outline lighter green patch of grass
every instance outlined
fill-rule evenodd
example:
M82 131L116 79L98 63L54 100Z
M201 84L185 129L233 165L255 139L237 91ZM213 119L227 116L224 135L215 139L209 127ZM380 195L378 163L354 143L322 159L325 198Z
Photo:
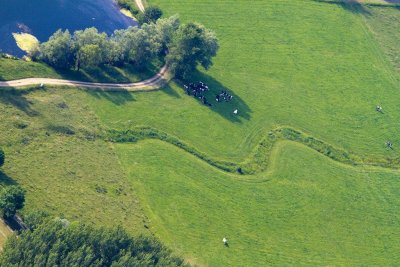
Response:
M0 220L0 252L1 252L7 238L8 237L12 234L12 232L9 227L5 224L3 220Z
M34 36L30 34L26 33L13 33L13 36L16 41L17 44L20 49L28 53L32 52L37 50L39 46L39 42L37 38Z
M320 265L394 265L399 259L396 252L400 247L400 240L396 233L400 226L397 208L400 203L398 181L399 172L374 171L370 172L362 168L345 167L299 144L287 141L279 143L275 146L270 171L254 176L250 179L242 179L242 176L227 174L210 167L195 157L171 145L154 140L146 140L135 145L121 144L117 145L117 151L123 166L137 191L151 223L151 229L170 246L180 253L186 255L195 263L209 266ZM229 248L223 247L222 237L227 237L230 242Z
M366 16L365 19L370 29L373 33L375 37L378 41L380 46L388 57L399 73L400 73L400 32L398 28L400 24L400 8L387 8L373 7L369 9L373 15L370 16Z
M137 19L133 16L133 15L130 10L123 8L119 10L121 11L120 12L126 16L135 20Z

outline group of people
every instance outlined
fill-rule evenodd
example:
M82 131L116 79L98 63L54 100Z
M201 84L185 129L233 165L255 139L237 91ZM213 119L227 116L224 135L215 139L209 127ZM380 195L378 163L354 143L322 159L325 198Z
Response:
M185 84L184 87L187 94L187 95L192 96L199 99L203 104L208 106L212 106L204 95L205 92L209 91L209 86L204 83L200 81L200 82ZM225 90L221 90L216 96L216 102L221 102L223 101L228 102L232 100L233 96L230 94ZM238 111L236 108L233 112L234 115L238 115Z
M204 94L206 91L209 91L209 87L204 83L203 82L200 82L196 83L191 83L187 85L184 85L184 87L186 91L187 94L199 99L203 104L208 106L212 106L208 101Z
M197 83L189 83L188 85L184 85L185 90L188 95L192 95L195 97L201 96L201 95L207 91L209 91L209 87L204 83L203 82L199 82Z
M218 94L216 96L216 101L219 102L225 101L228 102L232 100L233 96L226 91L224 90L223 90Z

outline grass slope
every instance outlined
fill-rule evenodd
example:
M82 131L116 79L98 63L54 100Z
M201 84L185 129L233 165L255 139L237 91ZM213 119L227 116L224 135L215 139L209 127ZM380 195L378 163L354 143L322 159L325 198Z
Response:
M2 251L2 248L4 244L7 239L7 237L11 235L12 233L12 232L6 225L3 220L0 220L0 251Z
M378 16L356 5L331 4L312 1L253 1L250 6L247 1L176 1L152 0L151 4L159 4L168 14L179 13L183 20L197 20L216 30L220 39L221 49L214 66L209 72L198 73L196 78L209 82L214 93L221 89L229 89L235 95L233 103L207 108L185 94L174 83L162 91L148 94L133 94L129 101L107 101L101 98L91 98L87 101L106 126L123 130L143 126L151 127L180 139L185 144L216 160L240 162L249 155L267 132L282 126L298 129L353 155L366 159L397 158L400 141L398 133L399 109L399 77L369 27L367 16ZM273 265L393 265L399 260L396 253L400 243L394 234L400 227L396 211L398 204L398 172L385 172L378 169L354 169L333 162L301 145L288 142L280 142L274 149L269 173L241 178L223 173L175 147L153 140L146 140L135 145L117 144L118 155L139 196L156 234L170 245L186 255L189 261L209 266L232 265L248 266ZM232 241L228 250L221 245L223 235ZM387 150L383 144L390 139L395 145L394 151ZM379 104L383 106L384 114L376 113L374 107ZM231 114L238 107L240 114L237 118ZM396 30L399 25L395 23L389 26Z
M213 100L213 94L223 88L234 92L234 102L226 104L216 104L211 108L200 105L196 100L187 96L174 84L162 91L144 95L134 95L135 101L128 101L122 105L96 99L89 101L104 124L112 128L126 129L135 126L149 126L174 135L205 153L223 160L240 160L249 154L265 133L279 126L287 126L301 130L351 153L373 158L397 156L397 152L386 150L384 143L389 140L399 147L398 122L400 118L400 108L397 103L400 96L398 76L391 67L366 26L363 15L340 5L307 1L256 1L250 5L245 1L169 1L155 0L150 4L158 4L169 14L179 13L183 20L197 20L216 30L222 47L213 67L208 73L199 73L196 78L208 82L213 90L209 98ZM378 114L374 108L379 104L383 106L385 114ZM232 113L235 108L239 108L239 116L235 117Z
M399 260L397 252L400 247L400 240L396 234L400 226L397 208L400 204L398 178L400 173L349 167L336 163L321 155L301 145L287 141L278 143L274 150L274 156L270 172L246 179L238 176L228 175L208 166L202 161L168 144L153 140L147 140L133 146L124 144L117 145L117 150L123 165L139 195L157 235L192 261L201 265L216 266L314 265L368 265L387 266L396 264ZM230 241L230 248L225 248L221 242L225 235Z
M368 9L371 11L371 15L365 17L369 27L378 41L380 45L385 52L389 59L396 68L399 73L400 71L400 32L398 28L400 24L400 6L396 8L375 7Z
M154 140L142 141L135 145L121 144L113 145L105 142L102 127L123 130L145 126L164 132L216 161L241 162L247 158L269 131L283 126L298 129L343 151L364 159L398 158L400 109L399 77L365 23L375 24L371 18L365 19L366 13L352 6L295 0L245 1L151 0L149 4L158 4L169 14L180 13L183 20L197 20L216 30L221 42L221 50L211 72L199 72L196 77L209 83L214 93L224 88L234 93L234 101L228 104L214 105L211 109L186 96L175 83L161 91L143 94L90 92L68 89L0 91L0 136L0 146L6 151L8 160L1 175L2 184L20 183L28 190L26 210L44 208L56 215L64 214L68 219L81 219L101 225L122 224L131 231L144 231L143 224L146 220L138 202L138 197L151 222L151 229L166 242L194 263L217 266L225 264L251 266L266 265L395 265L399 260L396 253L400 243L396 234L400 227L396 209L399 205L398 172L385 172L378 169L355 169L335 163L304 146L290 142L278 142L271 154L269 172L250 176L237 176L221 172L195 157L171 145ZM43 65L0 59L0 80L40 74L58 77L63 75ZM229 249L223 248L221 240L224 235L232 242ZM394 150L387 150L384 145L386 139L394 142ZM384 114L377 113L374 109L377 104L383 105ZM235 108L239 108L239 117L231 114ZM382 36L395 31L382 31ZM390 27L398 28L397 22ZM394 40L390 46L397 47Z
M23 212L35 209L43 209L56 216L64 216L70 220L81 220L87 223L92 224L113 226L117 224L122 224L131 231L142 232L145 219L132 188L126 180L112 146L103 140L100 126L97 118L84 101L86 93L76 89L54 89L48 88L44 90L32 88L27 90L18 90L4 89L0 90L0 112L1 116L0 125L0 145L5 151L7 159L0 176L1 185L19 183L27 190L26 205Z

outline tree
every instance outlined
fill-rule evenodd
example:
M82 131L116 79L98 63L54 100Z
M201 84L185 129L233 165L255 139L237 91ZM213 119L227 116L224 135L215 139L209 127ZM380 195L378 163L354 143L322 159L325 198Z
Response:
M81 66L86 67L95 67L101 64L102 62L101 52L101 48L96 44L87 44L83 46L77 51L77 59L80 61L77 65L78 70Z
M73 55L74 57L73 49L73 45L72 41L71 36L67 29L64 33L62 30L58 30L51 36L47 42L41 44L39 49L40 51L39 59L56 68L66 69L71 67L73 63Z
M105 60L107 57L106 53L107 41L107 33L99 33L96 28L92 27L84 30L74 32L73 40L75 51L75 67L79 70L81 66L90 67L97 66L105 62Z
M133 237L127 234L125 230L121 227L117 227L113 229L102 228L98 228L78 223L65 224L62 220L46 218L41 214L38 216L32 215L35 219L35 227L24 231L17 237L13 236L8 239L3 251L0 256L0 266L104 266L108 267L127 266L185 266L183 260L172 255L170 251L154 238L141 236Z
M163 13L161 9L159 7L155 6L151 6L147 8L146 8L143 14L139 16L139 23L142 24L147 23L147 24L151 23L155 23L156 21L162 17Z
M165 53L166 53L168 49L172 42L174 35L179 28L180 24L179 16L175 15L168 18L163 19L159 19L156 23L156 26L158 33L161 45L161 51Z
M205 28L203 25L196 23L190 23L181 26L176 34L167 57L167 62L169 65L171 70L177 78L181 78L185 79L189 77L191 73L193 73L199 64L206 69L212 66L212 58L215 57L219 48L218 41L214 32Z
M8 186L4 188L0 194L0 208L2 209L3 213L3 218L7 219L11 219L15 214L17 210L23 208L25 200L25 191L21 186L17 185L18 186Z
M105 63L115 66L122 66L124 63L125 59L123 51L123 47L119 44L118 40L116 40L114 35L109 38L109 39L106 43L105 51L106 49L105 58Z
M115 31L115 38L119 40L119 44L123 47L123 51L124 56L128 62L134 64L136 68L142 69L146 67L147 63L152 61L159 53L162 46L160 42L160 36L158 31L156 25L152 23L153 24L143 24L140 29L131 27L126 30Z
M0 167L4 165L5 159L5 154L3 150L1 148L0 151Z

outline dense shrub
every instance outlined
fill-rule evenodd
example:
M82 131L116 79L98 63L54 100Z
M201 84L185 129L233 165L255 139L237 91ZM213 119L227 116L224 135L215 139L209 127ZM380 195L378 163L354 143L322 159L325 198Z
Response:
M17 185L18 186L8 186L2 189L0 193L0 207L2 210L2 215L4 219L11 219L15 214L17 210L23 208L25 200L25 191L21 186Z
M159 7L155 6L151 6L147 8L146 8L144 12L144 13L139 16L138 15L139 22L140 24L149 23L154 23L159 19L162 17L163 13L161 9Z

